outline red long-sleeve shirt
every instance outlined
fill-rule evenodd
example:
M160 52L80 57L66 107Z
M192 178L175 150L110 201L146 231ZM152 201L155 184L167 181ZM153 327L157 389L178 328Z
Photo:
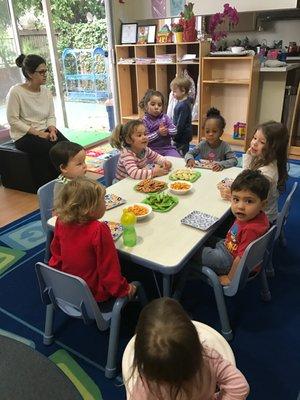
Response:
M105 223L97 221L92 221L82 224L64 224L57 218L51 249L52 256L49 262L50 266L67 273L78 276L85 280L97 301L104 301L112 297L123 297L127 295L129 290L129 285L126 279L122 275L117 252L109 228Z

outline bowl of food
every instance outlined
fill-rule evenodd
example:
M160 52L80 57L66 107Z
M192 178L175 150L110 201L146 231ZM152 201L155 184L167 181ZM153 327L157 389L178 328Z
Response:
M185 194L191 190L193 185L190 182L186 181L178 181L180 180L169 183L168 186L169 190L175 194Z
M235 46L231 47L231 49L232 53L237 54L241 53L245 50L244 47L240 46Z
M134 213L138 221L139 220L146 218L149 214L150 215L152 211L152 207L150 205L141 203L135 203L131 205L130 205L124 209L127 211Z

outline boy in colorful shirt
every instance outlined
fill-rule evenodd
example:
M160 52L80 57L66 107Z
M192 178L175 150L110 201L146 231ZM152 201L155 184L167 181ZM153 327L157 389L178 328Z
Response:
M209 266L212 269L219 275L227 275L222 278L222 284L229 284L235 273L245 250L249 244L264 234L269 229L269 222L267 217L263 210L265 208L270 185L269 180L259 171L245 170L237 176L231 186L231 209L236 219L223 240L218 240L214 248L210 247L205 247L202 249L201 256L196 255L195 257L198 262L201 257L201 265Z

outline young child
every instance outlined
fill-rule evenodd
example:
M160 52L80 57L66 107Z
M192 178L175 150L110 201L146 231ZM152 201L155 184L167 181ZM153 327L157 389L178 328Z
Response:
M224 119L219 110L212 108L208 110L204 124L205 140L201 141L194 149L185 155L185 159L188 167L195 167L195 157L199 155L201 159L210 160L213 164L213 171L219 171L225 168L229 168L237 165L237 160L229 144L220 139L223 133L226 124Z
M49 153L50 158L52 162L55 167L60 173L54 184L54 202L57 197L59 193L62 189L64 184L77 177L82 177L86 174L87 167L85 163L85 158L86 156L84 148L79 144L73 142L67 141L61 141L52 147Z
M278 202L279 192L284 191L286 181L288 176L287 169L287 153L289 136L287 129L282 123L278 123L274 121L269 121L258 126L255 132L249 148L243 158L243 168L248 168L254 170L260 170L263 175L267 177L270 183L270 189L267 204L265 211L270 222L273 223L276 221L278 213ZM222 197L226 199L230 199L230 189L220 187Z
M168 156L181 157L171 142L171 140L177 132L176 128L171 119L167 115L163 113L164 105L164 96L158 91L149 89L140 102L139 106L145 113L143 120L144 125L145 125L149 141L149 147L160 155Z
M247 246L253 241L264 234L269 229L269 222L267 216L263 210L266 205L270 184L268 179L259 171L254 171L248 169L239 174L233 182L231 186L231 210L235 218L234 222L227 234L225 240L219 240L216 244L215 248L205 247L200 251L201 255L199 260L199 255L195 255L195 259L200 261L202 265L206 265L213 269L219 275L226 275L222 277L222 284L228 284L235 274L238 264Z
M173 138L177 149L179 153L183 156L189 151L189 144L192 139L192 116L191 102L188 96L189 91L191 84L190 80L183 76L179 76L172 80L170 85L174 98L179 101L174 108L173 121L176 126L177 130L177 134Z
M112 146L122 151L121 152L116 171L116 180L121 180L129 176L134 179L145 179L165 175L168 173L172 165L171 162L154 151L147 147L148 143L148 137L144 126L141 120L132 120L123 125L118 125L113 132L110 141Z
M169 298L159 298L148 304L141 312L136 329L136 334L134 352L133 370L132 377L137 371L138 377L130 393L130 400L162 399L167 400L206 400L219 398L241 400L246 399L249 389L249 385L241 372L215 350L201 343L196 329L194 325L178 302ZM215 393L218 387L219 395Z
M52 256L49 262L50 266L70 274L78 276L85 280L96 300L100 302L105 301L112 297L118 297L133 296L136 290L135 286L128 283L121 274L119 260L110 230L105 223L98 221L105 213L105 188L96 181L84 177L73 179L64 185L54 205L57 217L51 249Z

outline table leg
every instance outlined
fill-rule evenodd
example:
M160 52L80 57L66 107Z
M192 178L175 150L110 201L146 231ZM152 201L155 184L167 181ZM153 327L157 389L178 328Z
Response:
M171 293L170 286L171 286L170 283L170 277L172 276L164 274L163 275L163 296L166 297L170 297Z

